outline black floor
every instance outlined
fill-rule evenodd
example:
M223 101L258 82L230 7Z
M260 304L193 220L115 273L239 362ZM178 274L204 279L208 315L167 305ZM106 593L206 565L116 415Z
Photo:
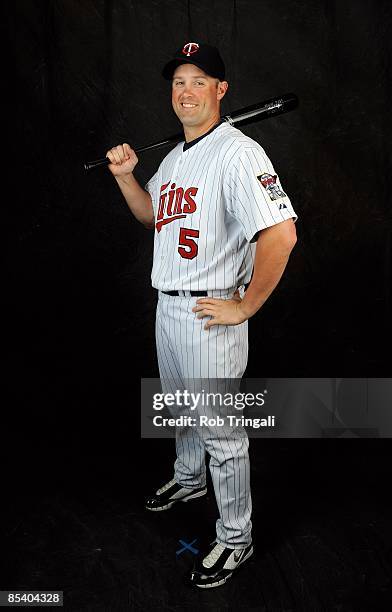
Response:
M183 584L182 578L193 562L193 553L187 550L179 555L180 539L198 546L213 539L216 510L211 484L208 498L176 506L168 512L154 513L143 510L143 497L171 477L174 446L173 440L143 440L139 448L130 440L129 448L103 448L75 453L63 448L47 450L33 446L22 455L15 443L14 452L3 459L4 493L2 501L0 589L63 590L65 610L212 610L325 611L392 610L392 532L391 505L388 499L391 480L391 450L388 440L253 440L250 447L252 471L253 514L255 554L224 587L208 590L194 590Z

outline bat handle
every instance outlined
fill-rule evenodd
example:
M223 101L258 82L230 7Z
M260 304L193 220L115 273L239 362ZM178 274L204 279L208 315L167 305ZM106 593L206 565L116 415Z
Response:
M134 149L135 153L140 153L149 150L154 150L168 145L173 144L180 142L183 138L183 131L162 141L150 144L140 147ZM107 157L96 160L84 162L84 168L86 172L101 167L109 165L111 160Z
M84 168L86 172L99 167L102 166L106 166L110 164L110 161L108 157L104 157L106 158L100 158L100 159L87 162L84 163Z

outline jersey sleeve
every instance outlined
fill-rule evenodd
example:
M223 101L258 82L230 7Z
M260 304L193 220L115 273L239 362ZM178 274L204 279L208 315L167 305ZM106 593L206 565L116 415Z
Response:
M223 183L224 194L228 211L241 225L248 242L253 242L256 238L256 234L261 230L291 218L296 222L297 216L287 195L284 191L277 174L274 169L271 161L261 146L244 147L232 160Z
M144 188L145 190L149 192L152 198L154 198L158 177L158 170L149 180L146 184Z

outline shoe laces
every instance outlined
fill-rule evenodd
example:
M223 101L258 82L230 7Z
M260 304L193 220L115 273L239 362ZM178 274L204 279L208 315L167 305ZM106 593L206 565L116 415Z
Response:
M224 551L226 547L220 543L216 543L216 544L212 550L205 558L203 561L203 566L210 568L215 564L221 555Z
M171 481L166 484L161 488L156 491L156 495L159 495L163 493L170 488L176 483L175 479L172 479Z

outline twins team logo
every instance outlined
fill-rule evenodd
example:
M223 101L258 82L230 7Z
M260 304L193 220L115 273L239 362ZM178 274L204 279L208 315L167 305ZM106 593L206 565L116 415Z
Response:
M192 54L198 51L199 47L199 45L200 44L191 42L186 44L185 44L181 52L189 57Z
M198 191L198 187L190 187L186 189L180 187L176 187L176 184L169 181L161 186L160 191L160 195L155 227L159 233L163 226L179 219L185 218L197 210L197 205L194 199ZM170 191L167 190L170 184Z
M282 190L280 186L276 183L277 179L277 175L272 175L268 173L264 173L261 175L257 176L257 178L266 190L271 200L275 200L283 197L287 197L285 193ZM281 204L278 208L287 208L286 204Z

